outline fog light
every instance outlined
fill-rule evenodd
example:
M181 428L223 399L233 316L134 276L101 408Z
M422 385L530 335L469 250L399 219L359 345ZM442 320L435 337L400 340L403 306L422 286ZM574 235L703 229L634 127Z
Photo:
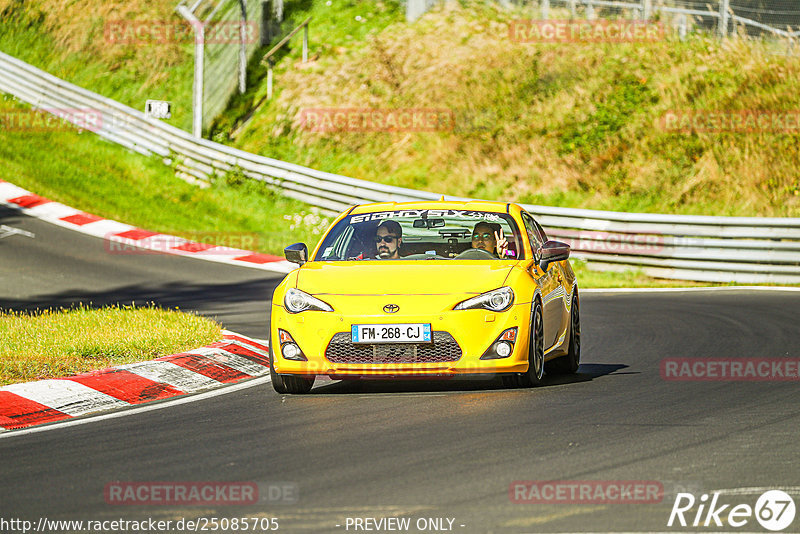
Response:
M495 351L500 358L504 358L510 355L512 350L512 346L508 342L502 341L495 344Z
M282 354L284 358L291 360L302 360L300 348L296 344L292 343L288 343L282 346Z
M502 359L508 357L513 351L515 341L517 332L517 327L513 327L505 330L497 339L487 348L485 353L481 356L480 360Z

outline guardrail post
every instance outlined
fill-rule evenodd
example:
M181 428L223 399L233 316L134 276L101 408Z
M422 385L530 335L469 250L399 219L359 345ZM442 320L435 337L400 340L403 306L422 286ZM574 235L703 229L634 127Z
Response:
M686 14L681 14L678 18L678 25L679 38L682 42L686 39L687 31L687 18Z
M642 16L642 20L647 21L651 18L652 14L652 7L651 0L642 0L642 7L641 12Z
M550 4L549 0L542 0L541 3L541 19L544 20L548 20L549 16L549 12Z
M719 15L720 13L719 31L720 37L723 38L727 37L728 26L729 16L729 0L720 0L720 8Z
M585 3L587 4L586 11L586 19L589 20L594 20L596 17L594 8L593 3L591 0L589 0Z
M577 17L577 11L576 0L569 0L569 6L571 15L571 19L576 19Z

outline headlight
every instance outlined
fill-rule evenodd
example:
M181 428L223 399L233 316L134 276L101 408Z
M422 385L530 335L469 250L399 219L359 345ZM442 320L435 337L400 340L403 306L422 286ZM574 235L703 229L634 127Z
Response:
M328 304L302 291L290 287L287 291L284 297L284 304L286 309L291 313L299 313L304 311L313 310L332 312L333 308Z
M514 298L513 290L509 287L504 287L484 293L480 295L466 300L455 306L454 310L477 309L481 308L497 312L505 311L512 305Z

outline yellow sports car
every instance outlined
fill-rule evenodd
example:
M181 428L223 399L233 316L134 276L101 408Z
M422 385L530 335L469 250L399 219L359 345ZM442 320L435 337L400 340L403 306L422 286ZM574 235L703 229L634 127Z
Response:
M436 377L469 374L499 374L508 387L539 385L545 372L575 373L580 362L580 327L578 285L569 262L569 245L547 239L545 232L530 214L514 203L433 201L429 202L368 204L350 208L337 218L310 256L303 242L285 248L286 259L299 265L276 287L272 301L269 335L272 385L279 393L307 393L319 374L337 379L391 377Z

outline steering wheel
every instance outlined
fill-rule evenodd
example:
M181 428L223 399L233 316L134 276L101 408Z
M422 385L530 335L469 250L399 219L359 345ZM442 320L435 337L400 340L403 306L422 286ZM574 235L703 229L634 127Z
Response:
M473 249L468 249L457 255L453 260L464 259L497 259L493 254L483 249L471 248Z

